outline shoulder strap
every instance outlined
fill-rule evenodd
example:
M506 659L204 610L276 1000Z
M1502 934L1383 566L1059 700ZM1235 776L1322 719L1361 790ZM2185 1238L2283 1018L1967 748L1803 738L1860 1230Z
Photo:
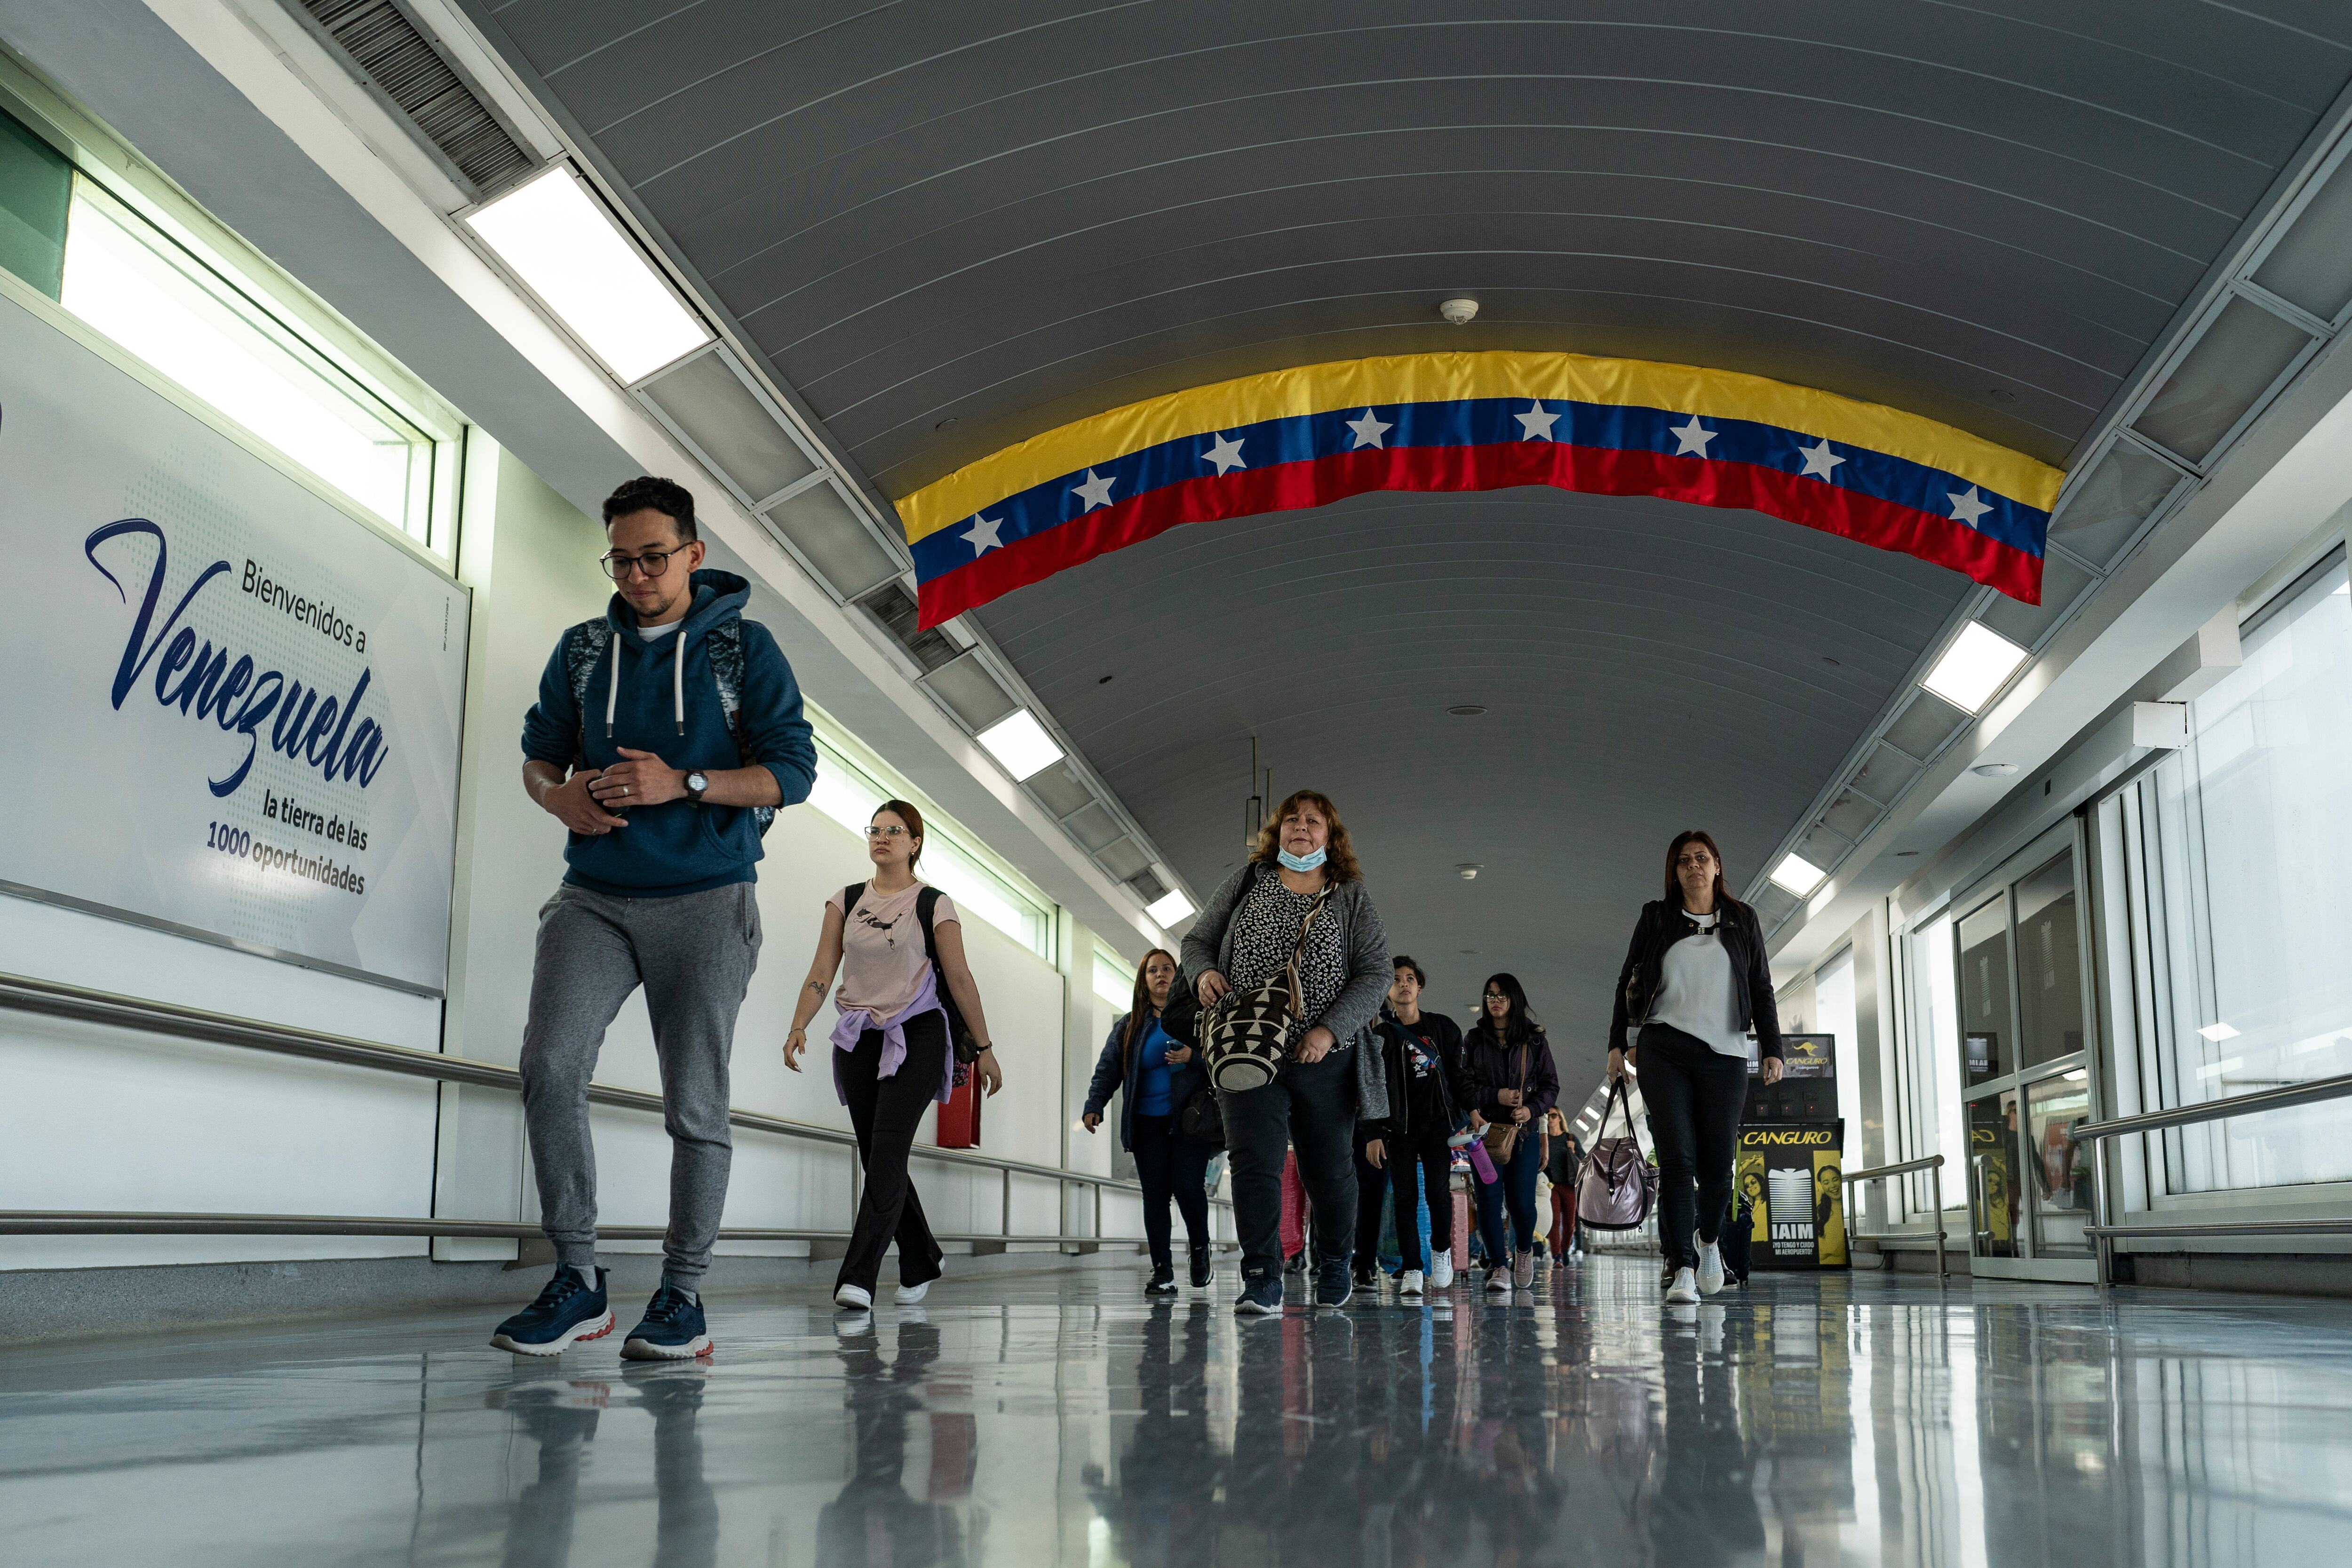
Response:
M575 765L584 760L584 744L591 686L595 672L612 642L612 629L608 621L601 618L570 626L563 634L561 644L568 683L575 702Z
M940 895L937 888L924 885L919 894L917 904L917 911L925 943L927 957L936 970L939 962L934 931L934 912Z
M843 906L845 923L859 903L866 886L865 882L852 883L845 889Z
M1298 966L1309 929L1328 904L1337 885L1327 881L1326 886L1314 900L1301 922L1298 936L1286 968L1286 975L1290 994L1293 1013L1303 1012L1304 998L1298 971Z

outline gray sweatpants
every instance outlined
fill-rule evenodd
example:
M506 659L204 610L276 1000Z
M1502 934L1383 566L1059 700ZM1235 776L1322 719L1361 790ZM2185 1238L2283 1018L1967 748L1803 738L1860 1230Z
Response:
M595 1258L596 1176L586 1094L608 1026L629 994L643 984L658 1058L667 1132L673 1147L664 1280L693 1291L707 1270L724 1207L731 1160L729 1068L732 1036L761 940L754 885L747 882L675 897L624 899L564 885L541 908L520 1072L527 1130L546 1232L562 1263L593 1269Z

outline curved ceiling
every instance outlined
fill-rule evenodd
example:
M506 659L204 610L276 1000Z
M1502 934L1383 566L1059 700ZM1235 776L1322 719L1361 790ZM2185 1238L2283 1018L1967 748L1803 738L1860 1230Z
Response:
M1748 371L1924 414L2064 467L2352 76L2352 9L2321 0L1716 4L1667 0L1406 5L900 3L825 18L763 0L464 0L503 50L877 489L894 499L1009 443L1119 404L1245 374L1365 355L1466 348L1554 349ZM1187 527L1013 595L979 615L1044 700L1196 887L1233 858L1251 731L1267 743L1278 789L1313 780L1336 794L1392 883L1399 941L1465 963L1518 966L1591 1037L1630 900L1645 896L1665 834L1697 820L1729 835L1739 877L1790 827L1965 594L1958 576L1754 515L1518 490L1485 496L1375 496L1313 511ZM1436 302L1466 293L1483 307L1466 329L1439 323ZM1441 717L1465 700L1493 710L1473 723Z

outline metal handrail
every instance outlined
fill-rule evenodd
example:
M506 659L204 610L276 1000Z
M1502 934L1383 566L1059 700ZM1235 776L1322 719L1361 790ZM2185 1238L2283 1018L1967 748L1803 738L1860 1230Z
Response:
M469 1237L537 1239L545 1234L537 1222L468 1220L421 1217L81 1211L0 1211L0 1235L255 1235ZM933 1233L935 1241L996 1244L1142 1245L1141 1238L1069 1234ZM717 1240L734 1242L808 1241L846 1242L852 1232L781 1227L728 1227L717 1232ZM667 1235L666 1226L600 1225L596 1232L599 1241L660 1241ZM1212 1246L1229 1249L1234 1243L1216 1242Z
M2094 1221L2084 1228L2094 1243L2095 1283L2102 1292L2112 1286L2113 1240L2117 1237L2164 1237L2190 1238L2231 1236L2300 1236L2352 1234L2352 1217L2283 1220L2151 1222L2123 1226L2110 1224L2106 1161L2096 1150L2092 1158ZM2175 1109L2141 1113L2074 1127L2069 1135L2076 1143L2094 1144L2117 1138L2323 1102L2352 1095L2352 1073Z
M1844 1186L1888 1178L1924 1170L1931 1173L1932 1203L1936 1227L1933 1233L1939 1283L1948 1278L1948 1263L1944 1244L1946 1239L1941 1198L1940 1172L1946 1162L1941 1153L1912 1161L1841 1173ZM1845 1205L1850 1226L1854 1211L1850 1197ZM1857 1239L1862 1238L1859 1232L1853 1232Z
M0 1008L414 1077L521 1092L520 1070L495 1063L152 1001L19 975L0 973ZM1103 1192L1142 1194L1138 1183L967 1151L916 1145L912 1157L1002 1173L1003 1232L982 1235L938 1237L940 1240L996 1242L1132 1240L1099 1236ZM154 1215L158 1227L144 1232L126 1228L139 1215L94 1211L0 1211L0 1234L243 1234L541 1236L539 1226L523 1222L352 1218L347 1223L364 1226L508 1226L504 1229L290 1229L345 1223L331 1216L206 1215ZM1088 1237L1011 1236L1011 1184L1015 1174L1093 1188L1097 1235ZM855 1133L738 1108L729 1109L730 1125L855 1150ZM590 1102L659 1114L665 1107L659 1094L592 1081L586 1091ZM839 1239L847 1232L721 1230L721 1239ZM661 1228L600 1226L600 1233L619 1239L660 1239ZM851 1188L853 1207L857 1197L860 1173L853 1158ZM243 1222L246 1231L222 1230L215 1222ZM99 1227L78 1232L65 1227L79 1219ZM1231 1210L1231 1199L1219 1196L1211 1204ZM253 1228L264 1221L279 1223L276 1229ZM161 1224L174 1219L191 1222L185 1227Z

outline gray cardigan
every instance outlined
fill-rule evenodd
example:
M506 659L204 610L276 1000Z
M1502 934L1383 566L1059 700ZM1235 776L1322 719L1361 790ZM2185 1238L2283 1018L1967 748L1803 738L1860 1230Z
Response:
M1349 975L1338 996L1321 1016L1304 1021L1307 1029L1318 1025L1329 1029L1341 1046L1353 1046L1358 1069L1360 1120L1384 1121L1390 1113L1381 1038L1373 1027L1393 975L1384 926L1361 880L1337 883L1323 919L1339 921ZM1213 968L1229 975L1233 944L1233 915L1258 876L1276 874L1271 863L1253 861L1244 863L1211 894L1181 945L1184 984L1193 984L1203 972Z

